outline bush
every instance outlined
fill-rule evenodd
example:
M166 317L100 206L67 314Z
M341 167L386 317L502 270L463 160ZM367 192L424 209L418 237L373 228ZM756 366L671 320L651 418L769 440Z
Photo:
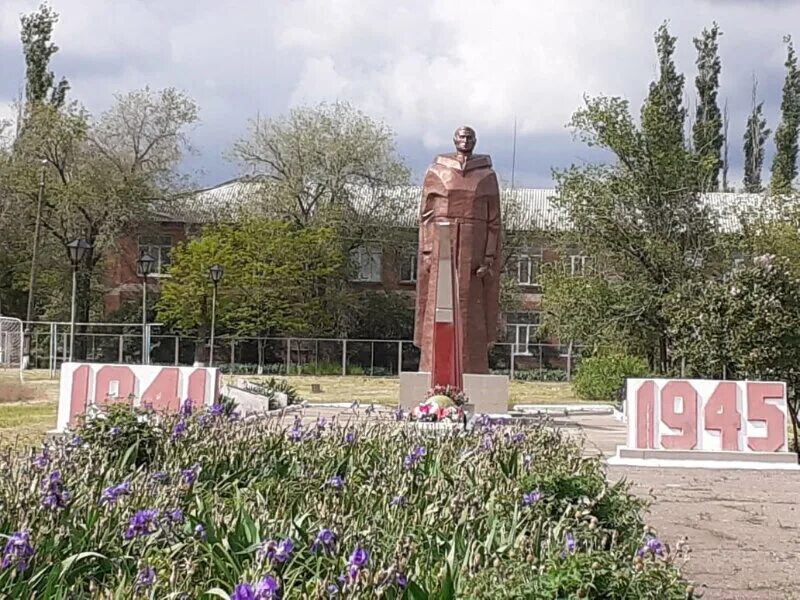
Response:
M645 361L637 357L622 355L610 355L606 356L584 358L581 362L573 382L574 389L581 398L587 400L612 403L617 404L620 400L620 395L625 385L626 378L645 377L648 373L648 368Z
M139 436L144 426L154 461L141 465L108 452L108 431L83 429L51 443L39 456L0 452L0 536L6 564L0 570L0 597L63 600L70 598L228 598L242 581L254 585L268 576L281 586L282 598L314 598L385 599L601 598L607 600L675 600L688 596L671 554L656 540L649 539L642 524L642 502L630 495L626 482L608 485L600 458L586 458L579 443L545 425L522 429L481 422L474 431L438 436L376 420L355 429L348 423L285 424L273 418L242 420L226 417L217 409L161 421L140 420L135 412L123 423Z

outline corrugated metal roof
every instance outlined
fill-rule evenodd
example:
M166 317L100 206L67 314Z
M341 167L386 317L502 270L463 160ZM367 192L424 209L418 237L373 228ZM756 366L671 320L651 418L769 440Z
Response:
M175 199L157 211L163 218L182 222L199 223L230 219L263 199L263 184L251 179L237 179ZM569 228L568 213L554 201L558 190L551 188L517 188L502 191L506 228L513 230L565 230ZM400 227L416 227L419 202L422 190L421 186L404 186L393 188L352 187L351 192L352 207L358 214L395 219ZM716 192L703 194L700 201L717 215L720 230L727 232L739 231L742 216L756 212L763 215L765 211L776 217L780 211L778 203L771 202L762 194Z

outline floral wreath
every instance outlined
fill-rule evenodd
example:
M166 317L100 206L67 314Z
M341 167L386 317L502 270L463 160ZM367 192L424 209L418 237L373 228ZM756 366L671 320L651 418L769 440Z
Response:
M411 411L411 419L418 421L436 422L445 421L459 422L463 420L464 413L463 406L470 401L463 391L453 386L447 385L438 385L427 391L425 400Z

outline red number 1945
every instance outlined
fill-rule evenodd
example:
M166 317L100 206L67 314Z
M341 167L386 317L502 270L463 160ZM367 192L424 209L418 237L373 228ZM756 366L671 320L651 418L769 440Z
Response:
M668 380L657 395L655 381L647 380L642 383L636 392L636 447L641 449L710 450L741 451L744 441L750 451L771 452L782 450L786 443L785 415L778 406L769 404L767 400L783 400L785 387L779 383L746 382L745 419L738 409L738 387L735 382L725 381L719 382L711 395L703 403L691 381L679 380ZM719 448L703 448L703 431L717 432L720 441ZM765 436L742 435L742 430L747 428L747 423L762 423L767 432ZM661 433L662 425L669 429Z

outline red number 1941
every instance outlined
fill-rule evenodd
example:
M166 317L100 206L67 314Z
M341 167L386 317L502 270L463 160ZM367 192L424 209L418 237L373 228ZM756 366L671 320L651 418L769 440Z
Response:
M779 407L768 403L768 400L784 401L784 386L779 383L747 382L743 384L746 392L743 404L747 416L742 415L739 409L738 394L739 387L735 381L720 381L707 399L702 400L692 382L684 380L671 380L666 382L657 394L655 380L645 380L635 392L635 434L636 447L640 449L710 450L740 451L745 450L742 446L746 441L746 450L764 452L774 452L784 449L786 442L785 414ZM704 432L711 432L719 437L719 447L704 447ZM748 424L760 423L766 431L766 435L754 436L748 434Z

